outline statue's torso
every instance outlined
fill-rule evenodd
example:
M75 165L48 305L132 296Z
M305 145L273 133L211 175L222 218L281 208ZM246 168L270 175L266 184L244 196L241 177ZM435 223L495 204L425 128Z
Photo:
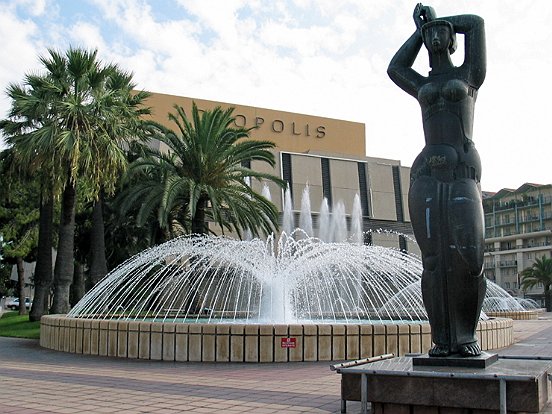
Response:
M459 148L468 140L472 140L474 106L477 94L477 90L469 85L466 81L456 78L450 78L452 74L430 76L427 81L418 91L418 101L421 107L425 138L428 145L437 144L449 144Z

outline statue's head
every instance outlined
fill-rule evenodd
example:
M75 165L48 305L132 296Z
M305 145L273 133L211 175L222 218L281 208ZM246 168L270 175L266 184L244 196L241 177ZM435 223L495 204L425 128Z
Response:
M453 25L448 20L440 20L433 20L423 25L421 31L422 38L427 49L432 52L441 52L448 49L451 55L456 50L457 46L456 36Z

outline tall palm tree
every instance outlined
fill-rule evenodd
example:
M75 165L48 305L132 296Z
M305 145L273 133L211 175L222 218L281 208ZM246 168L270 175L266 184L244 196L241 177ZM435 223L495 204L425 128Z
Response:
M43 88L45 81L42 76L30 74L25 77L23 85L13 83L8 86L7 93L11 100L11 106L7 119L0 121L0 126L8 142L12 144L10 150L13 157L12 163L14 168L32 175L40 184L40 211L37 254L34 278L35 289L33 303L29 317L31 321L38 321L44 313L48 305L48 297L53 277L53 265L52 252L54 229L53 223L54 201L54 195L61 190L60 181L56 179L55 171L57 167L54 148L45 148L29 150L30 139L28 135L51 121L48 111L48 104L47 89Z
M544 288L545 306L548 312L552 310L551 292L552 280L552 258L543 255L540 259L538 257L532 265L521 272L521 287L525 290L536 286L542 284Z
M250 229L255 236L261 233L268 234L277 228L278 213L276 207L268 200L251 189L247 182L246 177L268 180L283 186L283 181L276 176L252 170L243 166L245 161L260 161L275 166L274 156L270 149L274 148L274 143L267 141L248 140L250 129L233 127L233 108L224 110L218 106L212 110L200 111L194 101L190 120L182 107L175 105L175 113L169 113L169 119L176 124L176 131L158 125L154 127L154 137L168 146L168 152L150 149L146 157L140 158L131 165L132 174L148 173L162 177L162 186L158 186L157 198L149 201L158 207L159 216L162 222L166 223L169 214L175 211L175 207L185 206L189 216L191 232L195 234L206 234L209 230L207 222L212 221L218 224L222 229L235 230L241 238L242 229Z
M109 75L106 81L105 90L107 97L106 102L102 107L108 106L113 110L109 112L110 117L103 118L104 138L120 150L129 146L131 141L137 139L142 140L147 138L144 132L144 123L141 116L150 113L150 108L144 106L144 102L151 95L144 91L135 91L136 84L132 80L132 74L121 70L115 65L111 65ZM95 285L108 271L105 247L105 236L103 212L104 195L112 195L118 182L116 175L104 175L102 180L96 180L92 183L94 187L93 195L95 199L92 218L91 243L90 274L91 284ZM113 153L108 146L100 148L100 163L109 162ZM128 163L126 153L122 161L119 175L125 170Z
M74 265L73 261L74 245L76 190L79 177L86 177L90 197L97 199L102 191L113 191L117 177L125 170L127 163L122 141L136 135L141 114L149 111L141 106L148 95L144 92L132 93L131 75L123 72L115 65L104 65L97 59L97 52L71 48L63 54L50 49L48 55L40 58L46 74L40 75L27 75L24 86L11 88L12 106L11 116L21 123L31 125L8 137L8 142L18 149L25 161L46 162L54 159L53 173L54 181L63 184L58 247L54 275L54 299L51 312L66 313L69 308L69 287L73 278Z

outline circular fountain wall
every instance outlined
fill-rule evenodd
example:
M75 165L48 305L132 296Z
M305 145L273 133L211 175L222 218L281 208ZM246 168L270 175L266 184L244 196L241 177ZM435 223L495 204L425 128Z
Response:
M400 354L426 352L431 347L431 336L419 289L421 264L418 258L395 249L346 243L325 243L315 238L304 236L288 237L284 234L276 243L272 237L267 240L238 241L221 237L182 237L148 250L132 258L111 273L82 299L68 315L49 315L41 320L41 346L71 352L135 358L186 361L243 361L247 362L326 361L361 358L388 353ZM512 344L512 321L507 319L480 320L477 332L483 349L493 349Z
M363 245L362 214L359 196L355 196L348 227L343 203L339 202L330 210L326 199L322 201L318 216L318 238L314 238L309 193L306 186L301 203L300 230L295 230L290 192L286 190L283 220L284 234L278 239L240 241L217 237L183 237L142 252L114 270L81 300L68 315L51 315L42 317L40 341L42 346L62 351L88 354L177 361L230 361L243 362L326 361L363 358L389 353L398 354L426 352L431 346L431 334L420 292L421 263L418 257L390 248ZM483 312L476 332L484 350L500 348L513 342L512 319L489 319ZM490 282L483 311L524 311L521 306L505 308L497 304L511 303L509 294ZM266 186L262 194L270 200L270 194Z

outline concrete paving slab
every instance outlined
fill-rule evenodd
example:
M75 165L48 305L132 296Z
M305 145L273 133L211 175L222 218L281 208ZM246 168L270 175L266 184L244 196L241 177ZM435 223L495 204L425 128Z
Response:
M124 359L57 352L39 347L38 341L0 337L0 413L34 414L61 413L212 413L228 412L245 413L340 413L340 375L330 371L328 362L272 363L190 363ZM515 345L497 351L500 355L552 356L552 313L545 313L536 321L514 321ZM349 413L360 413L360 403L348 402L347 409ZM552 414L552 405L543 412Z

